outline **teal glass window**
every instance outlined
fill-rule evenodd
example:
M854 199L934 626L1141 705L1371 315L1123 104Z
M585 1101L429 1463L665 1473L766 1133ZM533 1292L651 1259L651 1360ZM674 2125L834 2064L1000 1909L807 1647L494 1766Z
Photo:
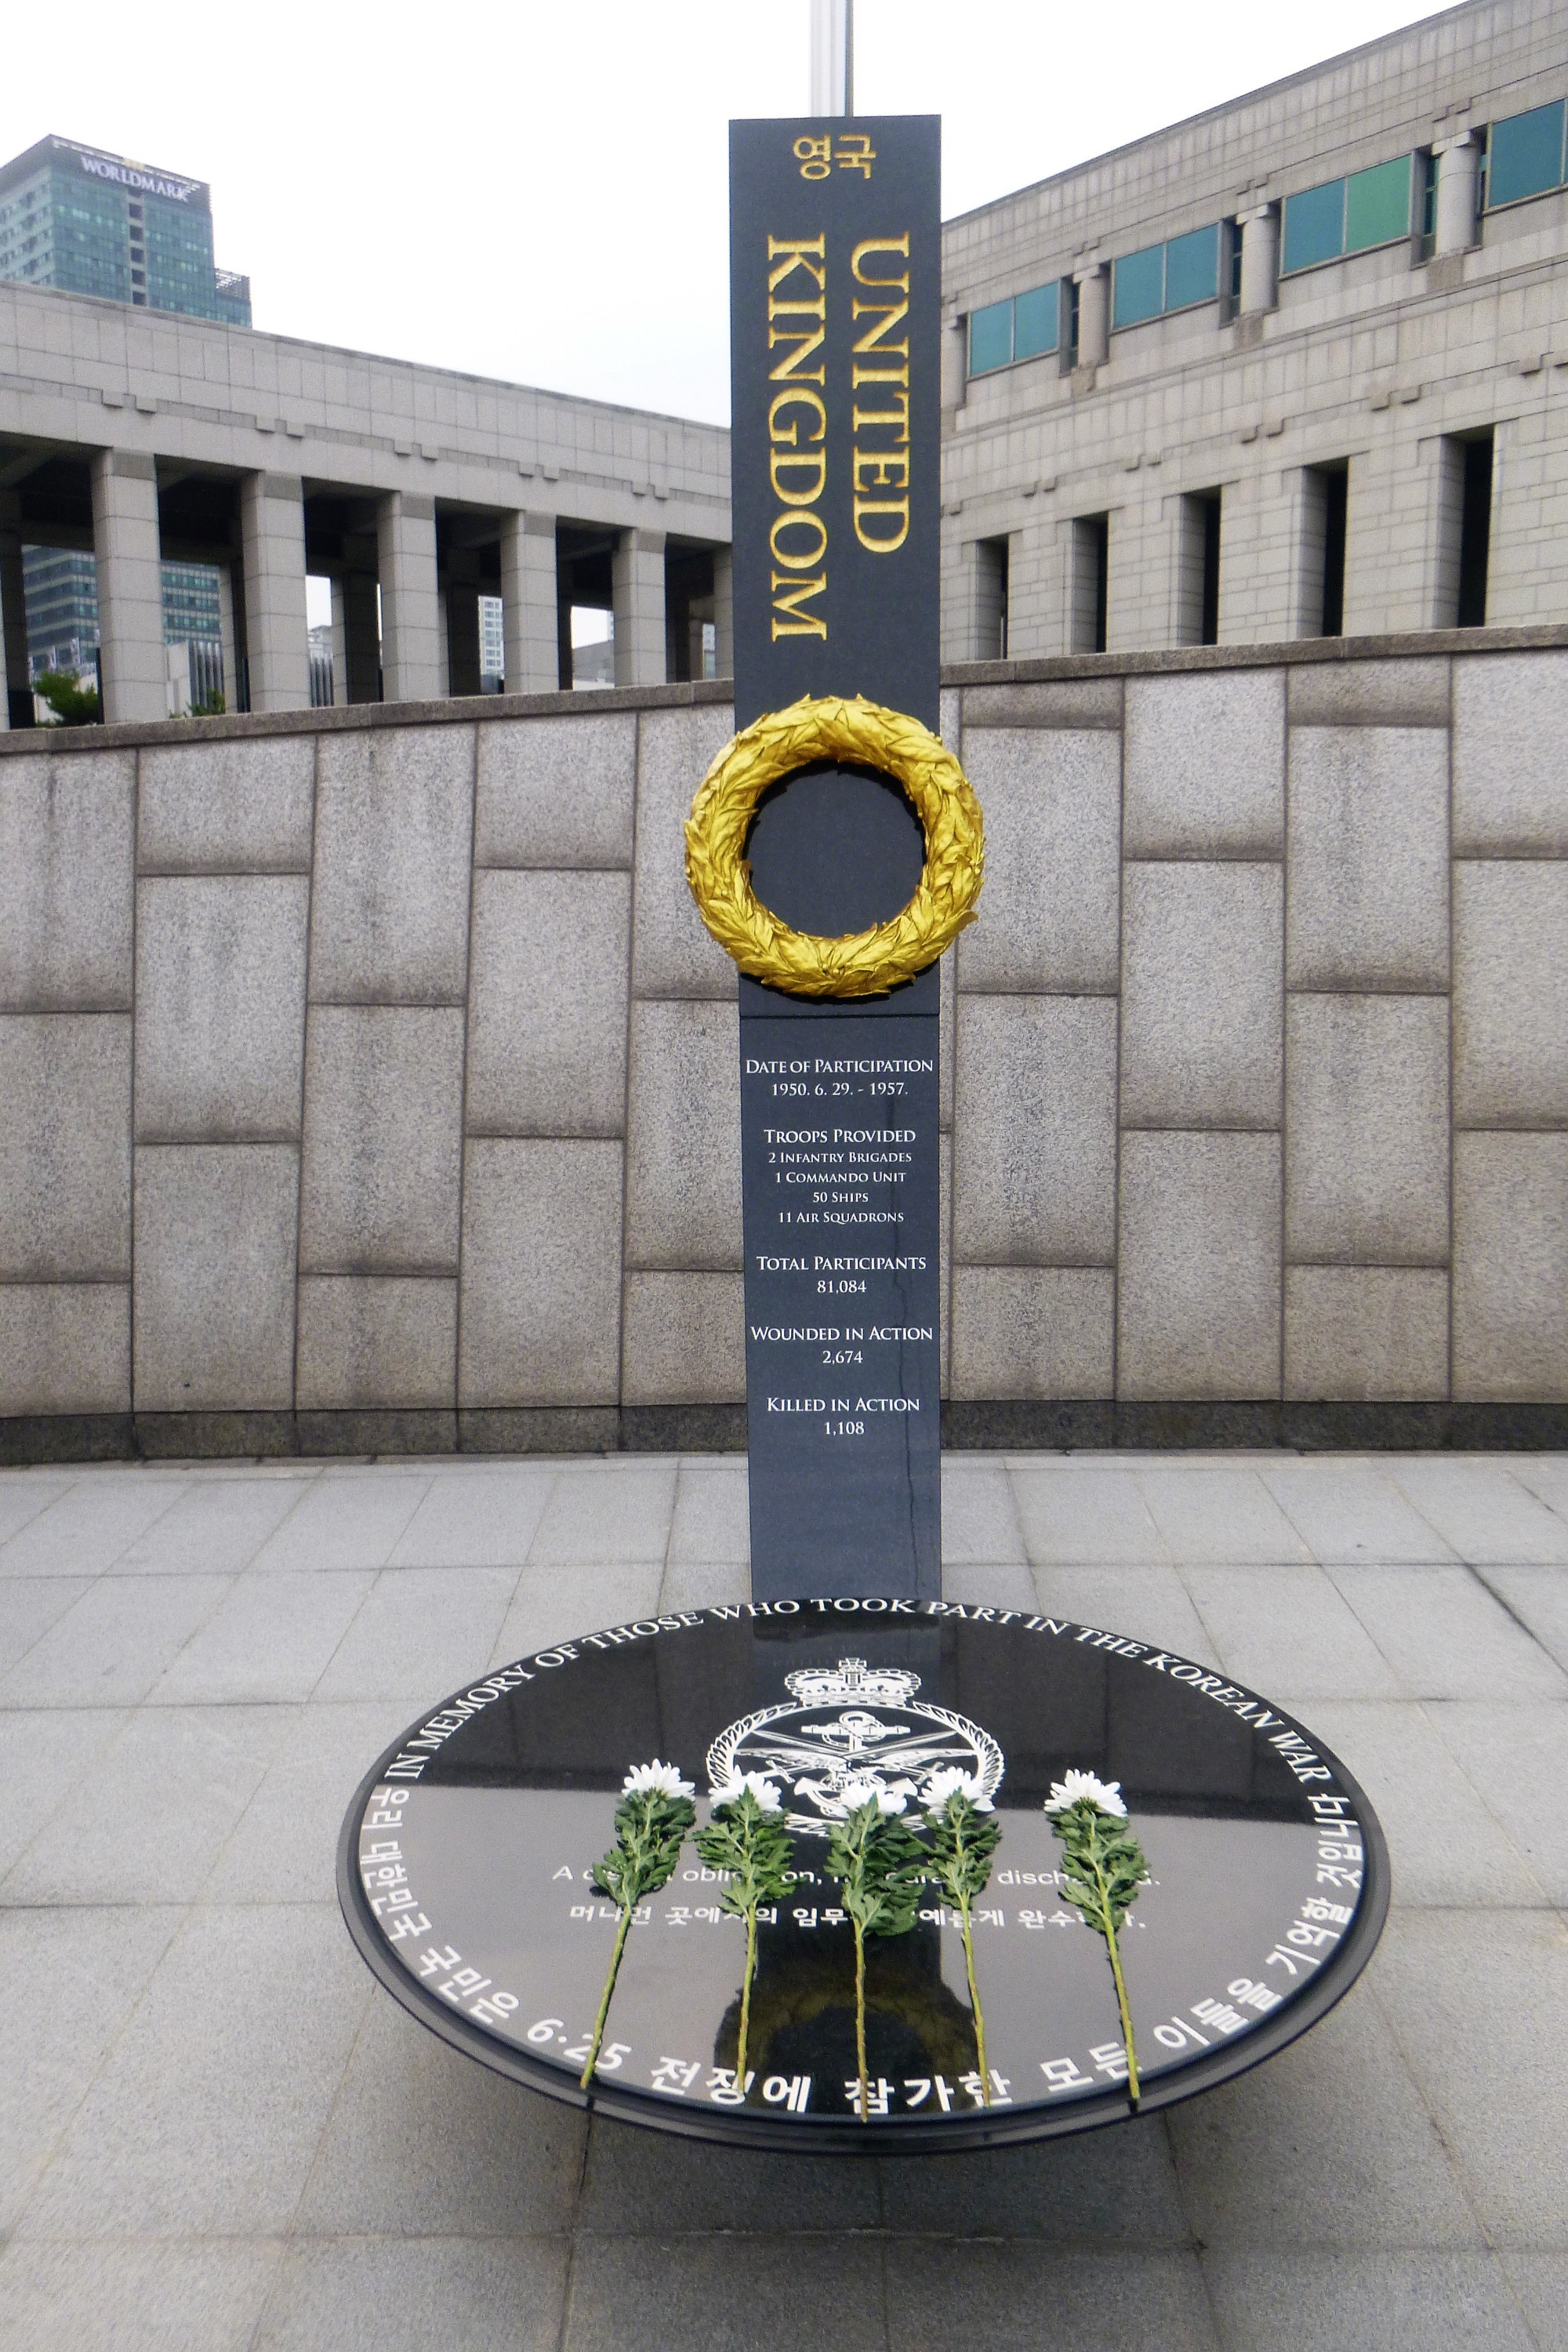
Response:
M1559 101L1492 124L1489 131L1487 201L1489 209L1554 188L1563 182L1563 148L1564 104Z
M1013 356L1016 361L1056 352L1059 338L1059 282L1054 282L1019 294L1014 299Z
M1169 311L1216 298L1218 291L1219 230L1217 223L1169 241L1165 248L1164 308Z
M1117 258L1113 266L1112 327L1120 329L1159 315L1164 306L1163 293L1165 248L1162 244Z
M1013 358L1013 303L1011 299L983 307L971 314L969 324L969 374L973 376L1008 365Z
M1055 281L979 309L970 315L968 373L972 377L1058 350L1059 339L1060 283Z
M1404 237L1410 232L1410 157L1403 156L1350 175L1346 183L1344 251L1352 253Z
M1343 249L1344 182L1342 178L1289 196L1284 205L1281 275L1340 257Z
M1219 290L1220 226L1214 224L1179 237L1117 258L1113 266L1111 328L1125 328L1168 312L1215 299Z

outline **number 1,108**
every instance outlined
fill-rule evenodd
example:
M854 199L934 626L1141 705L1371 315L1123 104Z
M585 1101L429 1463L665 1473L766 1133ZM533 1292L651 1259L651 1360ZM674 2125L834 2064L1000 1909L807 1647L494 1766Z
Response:
M866 1433L864 1421L826 1421L824 1424L825 1433L829 1436L847 1437L861 1436Z

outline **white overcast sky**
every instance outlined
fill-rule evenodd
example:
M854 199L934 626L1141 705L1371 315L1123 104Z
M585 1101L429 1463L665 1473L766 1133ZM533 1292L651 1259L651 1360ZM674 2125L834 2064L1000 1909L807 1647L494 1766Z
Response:
M213 183L217 262L251 275L256 325L282 333L711 420L728 417L725 130L730 116L802 113L807 109L808 0L520 0L492 9L321 0L306 9L215 7L210 0L77 0L47 70L26 71L16 46L0 87L0 161L50 131ZM944 215L959 212L1407 23L1426 12L1392 0L1320 0L1313 8L1258 7L1254 0L1120 0L1093 7L1029 0L857 0L857 103L862 112L936 111L944 117Z

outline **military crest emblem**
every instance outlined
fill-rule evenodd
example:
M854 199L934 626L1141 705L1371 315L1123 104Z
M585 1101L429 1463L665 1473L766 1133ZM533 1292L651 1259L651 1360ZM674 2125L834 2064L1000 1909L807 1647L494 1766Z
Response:
M871 1790L903 1798L918 1811L933 1773L955 1767L977 1778L986 1799L993 1797L1003 1778L1005 1761L997 1741L979 1725L952 1710L916 1698L921 1677L905 1668L872 1666L862 1658L846 1657L831 1667L804 1668L784 1677L791 1700L744 1717L724 1730L710 1748L706 1765L713 1786L735 1774L758 1773L777 1788L793 1830L822 1836Z

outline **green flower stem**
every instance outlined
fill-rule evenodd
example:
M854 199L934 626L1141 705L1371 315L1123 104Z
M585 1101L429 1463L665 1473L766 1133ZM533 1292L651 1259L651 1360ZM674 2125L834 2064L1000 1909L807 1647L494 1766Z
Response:
M858 1918L853 1921L856 1958L856 2028L860 2121L868 2122L868 2086L865 2026L865 1990L864 1937L861 1924Z
M749 2024L750 1996L756 1965L756 1906L754 1903L746 1909L746 1950L738 2044L736 2087L743 2099L746 2090L746 2063Z
M939 1885L958 1916L963 1946L983 2106L992 2104L982 2004L979 1996L973 1940L972 1902L984 1892L1002 1831L988 1805L983 1811L968 1788L948 1788L927 1811L924 1820L930 1839L930 1865L923 1874Z
M1140 2085L1130 2007L1120 1958L1119 1933L1142 1885L1150 1882L1146 1860L1132 1832L1115 1784L1102 1784L1089 1775L1070 1771L1066 1783L1058 1783L1047 1814L1064 1848L1064 1867L1058 1877L1065 1898L1078 1908L1085 1923L1103 1935L1112 1969L1128 2069L1127 2086L1131 2105L1138 2107Z
M632 1915L631 1906L624 1906L620 1908L614 1948L594 2029L588 2056L580 2079L581 2087L587 2090L595 2066Z
M634 1768L615 1812L616 1843L590 1871L590 1885L616 1904L618 1915L616 1942L580 2086L587 2090L594 2072L628 1931L636 1908L648 1895L661 1891L674 1873L684 1837L695 1820L688 1784L680 1782L674 1768L660 1766L656 1759L653 1766ZM668 1776L666 1780L649 1779L655 1773Z
M694 1843L700 1859L720 1876L720 1908L744 1920L747 1934L737 2051L736 2089L745 2098L751 1991L757 1967L757 1914L760 1904L775 1904L791 1891L796 1880L790 1867L790 1834L776 1801L765 1807L750 1783L734 1795L718 1796L709 1823L696 1832Z
M883 1814L873 1794L833 1826L829 1837L826 1870L841 1885L843 1908L852 1922L856 1952L856 2018L859 2115L863 2124L870 2120L865 2021L865 1935L897 1936L907 1933L914 1924L925 1864L925 1851L902 1820Z
M1127 1994L1119 1956L1119 1933L1114 1927L1107 1925L1104 1931L1115 1984L1128 2067L1128 2091L1131 2105L1136 2109L1140 2097L1140 2086L1133 2035ZM1110 1894L1097 1856L1093 1862L1096 1885L1108 1923L1111 1917Z
M973 2013L978 2068L981 2084L982 2104L988 2106L991 2103L983 2012L976 1982L969 1904L966 1895L960 1904L961 1924L968 1984Z

